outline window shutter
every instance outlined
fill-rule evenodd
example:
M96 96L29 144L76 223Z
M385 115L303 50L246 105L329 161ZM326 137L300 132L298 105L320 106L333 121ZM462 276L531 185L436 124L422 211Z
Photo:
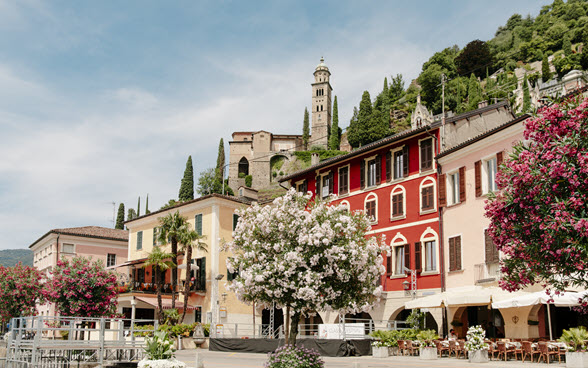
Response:
M360 163L360 188L363 189L365 188L365 160L361 160Z
M315 193L317 197L320 197L321 178L318 174L315 179Z
M400 215L404 215L404 202L403 193L401 193L397 196L398 200L398 212L396 212Z
M157 242L158 230L157 226L156 228L155 226L153 229L153 246L155 246Z
M455 269L455 238L449 238L449 271L454 271Z
M480 160L475 162L474 167L475 165L475 189L476 197L480 197L482 194L482 190L481 169L481 162Z
M498 166L503 163L504 159L504 151L501 151L496 154L497 160L497 166Z
M198 234L198 235L202 236L202 214L199 214L195 216L195 229Z
M302 190L303 194L306 194L308 191L308 180L305 179L303 182L302 186Z
M460 236L456 238L455 239L455 270L460 270L462 269L461 260L461 236Z
M199 274L199 290L206 290L206 257L202 257L201 259L200 257Z
M415 250L414 255L415 253L415 269L417 272L421 272L421 244L420 242L416 242L414 245Z
M462 203L466 201L466 196L465 175L466 175L465 171L465 167L460 167L459 170L459 199L461 203Z
M142 248L142 245L143 233L144 232L140 231L137 234L137 245L136 249L139 250L143 249Z
M441 174L439 177L439 206L442 207L446 206L446 174Z
M404 177L408 177L409 175L409 158L408 147L409 146L405 145L402 150L403 160L403 175Z
M386 263L387 274L388 276L392 275L393 272L392 267L392 255L389 255L387 258L387 265Z
M376 185L379 185L381 182L381 156L379 155L377 155L375 159L376 160L375 165L376 163L376 169L375 167L376 173Z
M485 247L486 263L491 263L498 262L499 260L499 254L498 250L491 237L487 229L484 231L485 239Z
M391 153L389 150L386 154L386 180L389 181L392 179L392 158Z
M334 193L334 172L332 171L328 174L329 180L329 193L332 194Z
M233 230L234 232L236 228L238 223L239 217L239 215L235 214L233 214Z
M404 247L404 253L405 259L404 266L407 268L411 269L410 254L410 244L405 244ZM404 272L403 270L402 272Z

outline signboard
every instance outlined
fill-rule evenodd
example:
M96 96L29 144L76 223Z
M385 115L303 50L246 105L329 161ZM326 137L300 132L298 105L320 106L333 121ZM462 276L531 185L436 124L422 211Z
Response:
M219 310L220 314L221 319L222 318L226 318L227 316L227 308L223 306L221 306Z
M319 339L343 339L342 329L342 325L338 324L319 324ZM365 323L345 323L345 339L363 339L365 336Z
M223 334L223 324L217 324L216 327L216 336L222 336Z

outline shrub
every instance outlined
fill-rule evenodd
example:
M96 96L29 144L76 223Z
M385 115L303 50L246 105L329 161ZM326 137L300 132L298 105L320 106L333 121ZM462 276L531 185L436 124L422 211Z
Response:
M439 337L436 332L437 331L431 330L425 330L418 332L417 337L417 338L420 342L421 347L435 347L434 340L438 339Z
M238 177L241 178L245 178L246 176L247 175L243 172L239 172Z
M324 363L317 351L299 346L286 345L277 349L272 353L268 354L268 360L263 367L267 368L324 368Z
M252 185L252 177L251 175L247 175L246 177L245 175L245 184L247 187L251 187Z
M468 329L466 339L465 346L466 350L471 351L481 350L488 349L488 345L485 341L485 330L479 325L475 325L477 326L472 326Z
M564 330L559 340L560 341L565 343L571 347L571 351L577 352L586 351L587 346L586 345L586 340L588 340L588 332L584 326L581 326L577 328L571 328L568 330Z
M149 337L145 339L146 345L145 350L147 360L154 360L169 359L174 358L175 349L171 340L166 332L162 331L155 332L153 337Z

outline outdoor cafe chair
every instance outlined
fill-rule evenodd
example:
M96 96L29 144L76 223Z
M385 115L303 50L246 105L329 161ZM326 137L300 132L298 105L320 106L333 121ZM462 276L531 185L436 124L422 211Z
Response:
M419 351L418 347L416 347L414 346L412 341L410 340L406 340L405 342L405 346L410 356L411 355L418 355Z
M489 359L494 361L495 355L497 352L496 348L495 343L490 340L488 340L484 341L488 344L488 351Z
M467 359L467 351L465 348L465 341L463 340L458 340L457 343L457 349L458 357L459 359L459 355L463 355L465 359L466 357Z
M542 360L543 358L548 365L550 361L550 356L558 355L558 351L552 350L549 349L547 342L541 341L539 343L538 341L539 357L538 362Z
M443 352L447 352L447 356L449 356L450 348L448 345L444 345L441 340L434 340L439 356L440 357L442 357Z
M507 361L509 353L515 355L515 360L516 358L515 347L508 347L506 346L506 342L502 341L498 341L497 343L498 353L498 357L499 361L503 356L505 361Z
M526 357L530 356L530 361L533 362L534 355L539 353L535 348L534 350L533 346L532 342L528 341L522 341L522 362L524 362L526 358Z
M456 359L458 356L458 345L456 340L449 340L449 355L447 356L451 357L452 354L455 354Z
M398 340L397 343L398 341L399 350L399 354L403 356L406 355L406 347L405 340Z

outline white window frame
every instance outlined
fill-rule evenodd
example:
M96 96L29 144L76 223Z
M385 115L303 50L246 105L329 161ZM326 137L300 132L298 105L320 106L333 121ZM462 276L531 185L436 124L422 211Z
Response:
M460 175L459 170L452 171L446 174L447 202L448 205L455 205L460 203Z
M350 204L347 200L344 200L340 202L340 205L345 206L347 207L348 211L351 211Z
M430 172L435 170L436 168L435 155L435 148L436 142L435 138L431 137L424 137L426 138L419 139L418 142L418 151L419 159L418 163L419 169L419 173L430 173ZM431 145L431 151L432 162L431 169L423 171L421 168L422 157L421 156L421 143L426 140L429 140L427 139L431 139L432 144Z
M306 179L301 179L303 180L296 181L295 184L295 188L297 192L300 192L300 185L301 187L304 183ZM307 193L302 193L305 194Z
M404 179L404 168L402 163L402 166L401 164L399 169L398 169L396 165L395 155L397 152L401 152L401 154L403 150L405 145L401 145L403 146L396 147L390 150L391 156L391 181L395 181ZM399 170L400 170L400 176L396 178L396 173L397 169ZM404 157L403 160L404 162Z
M401 185L397 185L395 186L394 186L390 193L390 220L392 221L404 219L406 218L406 189ZM393 211L393 196L398 194L402 194L403 196L402 207L403 205L403 214L400 216L394 216L392 211Z
M404 264L405 256L404 251L405 245L409 243L406 239L399 231L392 240L390 244L392 251L392 264L394 268L390 278L405 278L406 274L403 267L408 267ZM398 261L396 252L398 247L402 247L402 256L400 262L402 262L402 266L400 270L397 264Z
M372 159L366 160L366 187L373 187L377 186L376 179L377 174L376 170L377 166L376 157ZM373 169L374 170L370 171L370 163L373 162ZM371 184L370 182L370 178L373 179Z
M496 180L496 174L498 170L497 155L493 153L493 155L486 157L481 160L482 165L482 173L481 177L482 183L482 193L486 194L497 191ZM495 170L494 173L491 173L488 167L489 162L494 162L493 169Z
M427 228L423 233L420 238L421 250L421 266L423 270L420 275L428 275L439 274L440 272L439 245L439 236L431 227L427 227ZM426 262L427 258L425 242L434 241L435 259L435 270L426 270Z
M436 181L431 177L425 177L421 182L419 186L419 211L421 215L437 212L437 204L436 185ZM429 209L423 210L423 205L422 201L423 197L422 192L423 189L430 186L434 187L433 188L433 208Z
M374 193L370 193L365 197L364 202L364 214L365 212L367 217L367 208L366 206L368 201L370 201L374 200L375 202L375 218L373 219L369 219L371 224L377 224L378 222L378 196Z
M62 253L67 254L75 254L75 244L71 243L62 243L61 245L61 249ZM71 251L66 250L66 246L71 246Z
M328 179L330 172L331 171L326 171L328 172L321 173L320 176L321 183L320 184L320 195L321 199L325 199L328 198L331 193L329 193L329 188ZM327 184L326 188L326 192L327 194L325 196L325 183ZM334 184L333 187L334 189Z

